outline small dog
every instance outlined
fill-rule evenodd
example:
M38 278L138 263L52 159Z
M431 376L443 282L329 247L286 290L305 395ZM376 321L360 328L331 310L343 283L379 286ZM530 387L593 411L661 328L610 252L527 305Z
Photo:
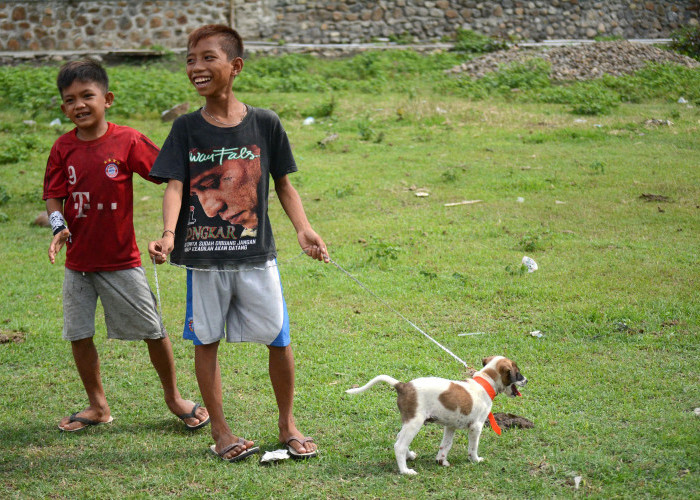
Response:
M394 446L398 466L400 473L415 475L415 471L407 467L406 459L415 460L416 454L408 448L424 423L435 422L444 426L444 434L436 459L437 463L444 466L450 465L446 457L452 445L455 430L469 428L468 452L470 460L477 462L484 460L477 455L479 440L485 420L488 416L493 428L500 434L498 427L491 413L492 401L496 394L503 393L511 397L522 396L516 387L524 387L528 380L521 374L516 363L502 356L493 356L483 359L483 369L475 373L472 379L465 381L455 381L434 377L420 378L404 383L386 375L377 376L362 387L345 390L350 394L361 393L379 382L385 382L393 386L398 394L397 404L402 418L402 426Z

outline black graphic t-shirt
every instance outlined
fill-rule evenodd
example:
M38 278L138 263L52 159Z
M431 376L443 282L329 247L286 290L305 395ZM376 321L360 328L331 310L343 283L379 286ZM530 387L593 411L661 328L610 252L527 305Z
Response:
M213 265L225 263L265 260L276 256L275 242L268 216L269 178L277 179L297 170L288 138L277 115L270 110L248 107L247 115L238 126L227 128L216 127L205 121L199 110L176 119L149 175L157 180L167 181L173 179L183 182L183 200L175 232L174 250L171 255L172 262L183 265Z

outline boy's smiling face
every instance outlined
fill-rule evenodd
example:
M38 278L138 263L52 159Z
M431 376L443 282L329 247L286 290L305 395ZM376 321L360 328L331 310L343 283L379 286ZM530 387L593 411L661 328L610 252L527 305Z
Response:
M105 112L112 105L114 98L113 92L105 91L97 82L75 80L70 86L64 89L61 95L62 99L61 110L78 128L80 138L84 140L94 139L100 136L106 131L107 125L105 118Z
M232 84L234 79L240 72L243 66L243 60L239 57L229 61L227 55L221 47L218 35L200 40L197 44L188 50L186 62L186 69L188 77L201 96L208 97L219 97L232 91Z

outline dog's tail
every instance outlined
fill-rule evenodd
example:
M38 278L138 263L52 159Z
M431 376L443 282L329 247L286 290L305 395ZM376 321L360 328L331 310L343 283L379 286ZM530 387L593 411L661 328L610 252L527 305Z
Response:
M362 387L354 388L344 391L349 394L356 394L361 393L365 391L374 385L379 382L385 382L395 387L401 382L387 375L379 375L370 381Z

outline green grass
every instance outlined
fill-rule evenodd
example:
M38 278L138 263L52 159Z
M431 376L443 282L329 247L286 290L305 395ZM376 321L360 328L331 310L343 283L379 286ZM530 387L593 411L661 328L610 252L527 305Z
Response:
M313 93L250 89L238 93L245 102L275 109L282 114L301 171L292 176L313 226L325 239L333 259L385 301L474 367L482 357L501 353L514 359L530 381L518 400L498 397L493 411L515 413L535 422L534 430L508 430L500 437L485 429L480 445L481 465L468 462L466 432L458 432L447 469L433 463L442 430L426 425L414 442L416 478L398 475L392 448L400 423L393 392L384 386L351 398L343 390L383 372L405 381L420 376L463 377L464 368L330 264L325 266L301 257L292 227L273 196L271 207L297 362L296 416L301 430L314 436L322 449L319 459L261 467L254 460L228 465L208 456L209 432L187 433L166 408L144 344L107 341L101 320L96 335L105 387L115 422L80 434L62 434L55 428L59 419L87 404L67 343L60 339L62 258L52 267L46 255L51 233L30 224L43 207L40 197L46 155L57 134L47 124L52 114L35 113L37 126L22 125L31 113L0 102L0 148L10 159L0 166L1 252L4 264L0 301L0 331L20 334L24 342L0 344L0 495L11 498L218 496L265 498L389 498L694 497L699 488L700 419L693 414L698 398L700 307L698 246L700 190L699 111L656 96L620 104L604 116L572 116L569 105L493 97L482 100L432 92L440 82L436 72L424 81L373 93L354 88ZM265 450L277 449L276 408L268 378L266 348L256 345L225 345L220 349L225 409L235 432L253 439ZM181 339L185 278L181 269L163 265L158 269L164 321L173 341L181 391L186 398L198 399L191 346ZM135 223L140 249L159 234L162 187L135 181ZM110 118L139 129L161 144L170 127L156 119L159 107ZM301 124L307 110L324 108L331 111L311 126ZM522 255L533 257L541 268L535 273L520 272ZM672 127L644 125L649 118L672 119ZM669 202L645 202L642 193L668 196ZM481 203L448 207L444 204L479 199ZM320 147L319 142L334 132L339 138ZM153 266L147 263L146 271L153 285ZM429 197L416 197L417 189L427 190Z

